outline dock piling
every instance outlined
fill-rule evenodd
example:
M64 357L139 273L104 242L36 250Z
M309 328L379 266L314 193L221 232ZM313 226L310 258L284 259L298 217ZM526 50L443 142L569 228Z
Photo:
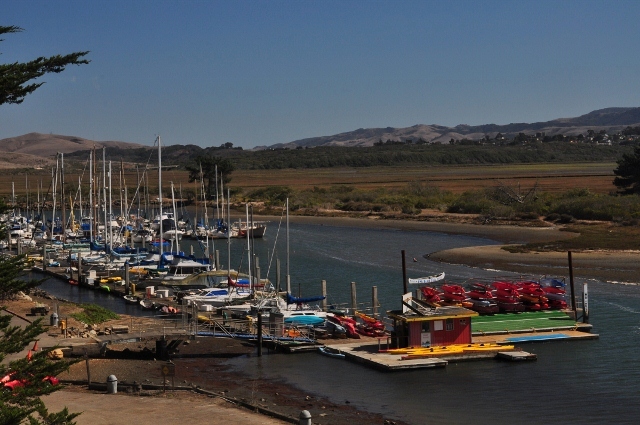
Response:
M323 311L327 311L327 298L326 300L327 293L326 280L321 280L321 294L324 298L322 299L321 306Z
M351 307L354 313L357 309L356 288L356 282L351 282Z
M377 319L378 313L378 301L377 286L372 286L372 305L373 317Z
M402 265L403 283L403 294L409 293L408 289L406 265L405 250L401 250Z

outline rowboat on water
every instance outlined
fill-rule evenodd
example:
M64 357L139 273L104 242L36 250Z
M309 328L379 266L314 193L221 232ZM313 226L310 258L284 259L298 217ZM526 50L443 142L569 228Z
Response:
M443 271L442 273L435 275L418 278L413 279L411 278L408 279L408 283L411 284L427 284L436 282L444 279L445 278L445 274Z

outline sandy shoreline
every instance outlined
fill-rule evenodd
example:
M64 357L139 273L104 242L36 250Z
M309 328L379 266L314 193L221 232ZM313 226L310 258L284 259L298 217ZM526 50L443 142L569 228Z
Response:
M549 242L573 237L577 234L562 231L560 227L524 227L512 225L485 225L450 222L371 219L365 218L290 216L290 222L295 223L344 227L391 229L410 231L428 231L452 234L462 234L484 238L507 244L521 244L539 242ZM538 275L569 276L568 252L545 252L511 253L503 249L503 245L482 246L445 250L433 253L424 253L430 260L453 264L460 264L479 268L515 272L530 275ZM583 251L572 253L572 258L574 277L581 279L593 279L614 283L635 283L640 281L640 252L614 251ZM265 216L260 218L271 221L271 226L278 226L280 217Z

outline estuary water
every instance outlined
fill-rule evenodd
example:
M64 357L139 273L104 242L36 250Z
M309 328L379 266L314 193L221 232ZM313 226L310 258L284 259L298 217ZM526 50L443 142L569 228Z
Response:
M325 396L338 403L348 402L360 408L414 424L604 424L637 424L640 417L640 367L638 356L640 349L640 286L589 281L590 320L601 339L581 342L552 342L523 345L524 350L538 354L538 361L518 363L484 361L450 364L446 368L384 373L351 362L333 359L313 353L230 359L230 365L258 378L279 379L297 386L303 393ZM496 244L492 240L433 232L368 229L331 226L291 224L289 232L290 244L289 268L294 295L312 296L320 294L320 281L326 279L329 303L349 303L351 282L356 282L358 303L371 303L371 286L376 286L382 311L401 308L402 283L401 250L406 251L408 277L420 277L445 272L447 281L462 282L474 277L514 276L513 273L484 270L429 261L424 254L455 247ZM269 268L268 258L280 258L283 281L287 270L285 229L272 222L264 239L255 241L253 249L260 259L261 275L275 280L275 260ZM49 280L42 287L50 293L74 301L99 303L120 313L141 314L141 310L99 292L85 290ZM246 267L246 241L232 240L231 268ZM226 241L215 241L223 265L228 263ZM183 249L190 251L186 241Z

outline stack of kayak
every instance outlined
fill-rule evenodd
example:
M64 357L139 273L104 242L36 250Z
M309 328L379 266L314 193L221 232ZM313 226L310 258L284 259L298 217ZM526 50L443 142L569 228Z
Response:
M356 311L353 318L345 315L335 314L328 314L326 318L327 320L327 327L331 329L334 334L343 334L349 338L359 339L361 336L378 337L386 336L385 326L380 320L361 312Z
M481 314L494 314L500 312L511 312L536 311L554 309L567 309L567 297L563 282L556 279L546 279L539 281L519 281L515 282L502 280L497 280L489 284L474 282L466 289L460 285L450 284L444 284L438 289L427 286L420 288L421 302L431 307L448 306L461 306L475 311Z

